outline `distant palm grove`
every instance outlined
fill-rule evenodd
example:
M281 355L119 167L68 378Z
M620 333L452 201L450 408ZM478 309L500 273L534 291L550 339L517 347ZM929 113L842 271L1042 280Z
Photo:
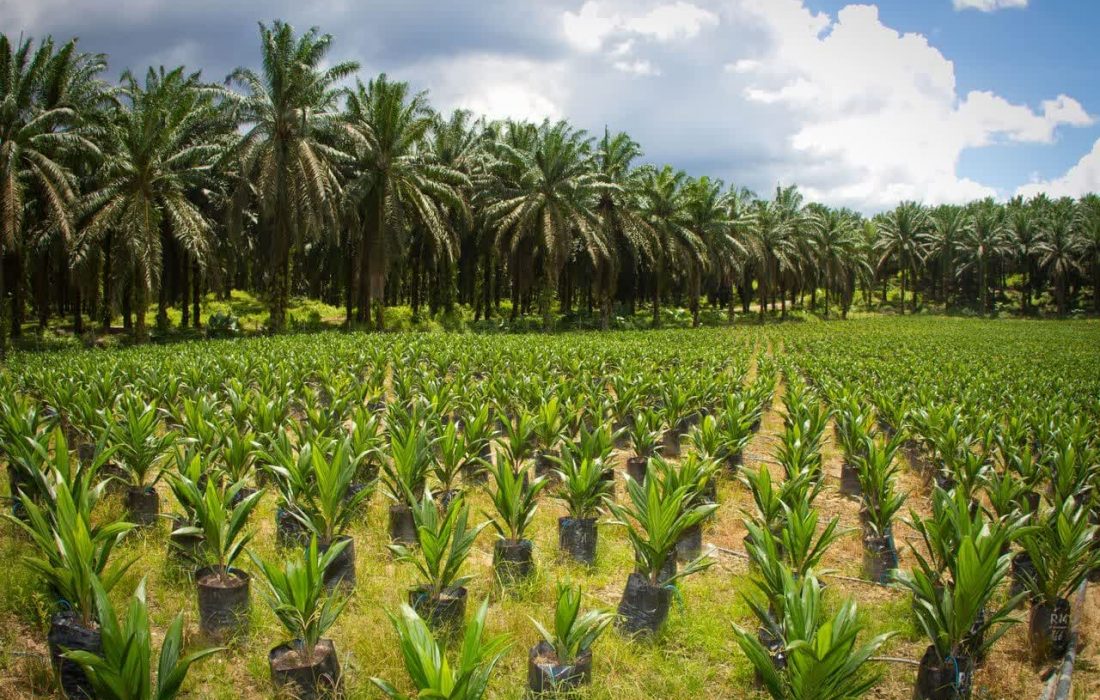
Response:
M198 325L202 298L247 289L266 301L271 331L284 329L290 296L307 296L344 308L348 325L383 328L385 306L408 305L414 315L448 313L460 306L477 319L535 313L551 328L559 315L584 314L605 328L615 316L649 313L659 325L662 306L683 307L698 326L702 307L728 314L780 314L795 306L828 317L880 303L904 313L932 306L984 314L1007 308L1024 315L1100 311L1100 196L929 206L909 201L873 217L804 201L796 186L778 187L771 199L669 166L639 165L643 148L625 133L588 134L564 122L486 121L462 110L440 115L425 96L382 74L364 83L356 79L357 64L328 62L333 37L315 29L302 33L278 21L260 27L259 70L238 68L224 82L212 83L183 67L124 73L118 85L106 81L107 57L81 52L75 42L0 39L0 310L0 346L35 320L43 327L58 319L77 333L103 331L117 318L138 339L150 334L147 312L167 331L169 307L179 309L182 326Z

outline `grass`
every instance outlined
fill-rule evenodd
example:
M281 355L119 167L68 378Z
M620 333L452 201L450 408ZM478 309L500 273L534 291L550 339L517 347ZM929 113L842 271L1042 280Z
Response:
M593 682L580 697L613 700L643 697L762 697L749 666L732 639L731 625L756 626L743 597L752 594L750 572L742 556L742 512L752 504L746 489L728 476L720 482L720 510L705 532L705 541L721 548L714 567L684 583L682 604L675 606L663 634L653 641L631 641L612 629L596 646ZM468 615L485 596L490 599L488 631L508 633L513 642L491 683L490 698L514 698L525 684L527 651L539 639L528 615L547 622L553 614L556 581L567 578L584 586L587 605L615 609L633 562L624 532L601 523L597 563L589 569L564 560L557 555L557 518L566 511L556 500L544 496L530 535L534 539L538 572L532 581L505 591L492 582L492 534L483 533L465 569L472 574ZM740 352L797 353L827 339L855 332L891 340L883 354L905 350L919 338L958 344L968 333L985 339L971 347L959 346L959 361L1020 367L1038 350L1077 358L1096 369L1100 324L877 318L842 324L812 324L699 331L699 342ZM377 492L362 520L353 527L358 582L351 605L327 636L333 639L344 666L348 697L382 697L367 681L377 675L411 691L387 614L398 609L415 577L411 566L396 563L386 549L386 500ZM44 643L49 604L23 566L8 565L0 589L0 698L53 697ZM222 699L270 696L267 650L285 640L283 631L258 594L258 582L254 581L252 626L248 635L193 669L186 686L192 697ZM162 631L179 611L186 617L186 644L194 650L210 643L199 636L193 583L166 563L168 525L164 525L128 538L117 556L139 558L114 595L120 602L145 577L153 627ZM864 639L886 630L898 633L880 653L885 657L918 660L926 644L914 623L907 596L897 590L826 576L828 605L835 609L846 596L859 600ZM977 673L975 698L1037 698L1041 672L1020 661L1027 650L1023 626L1018 626L997 644L988 662ZM850 533L827 552L825 565L839 576L860 576L857 504L828 488L817 503L824 520L835 515ZM782 402L777 399L746 452L746 469L768 464L776 435L782 430ZM265 558L282 556L274 544L274 494L268 492L252 517L254 552ZM878 664L884 676L872 698L910 698L916 666L892 662ZM27 545L8 522L0 525L0 557L14 564ZM913 471L904 469L902 485L909 493L909 506L922 513L928 510L927 488ZM615 342L676 342L688 335L662 331L608 336ZM825 449L826 479L834 485L840 472L839 454L830 437ZM226 306L246 319L255 318L255 300L235 296ZM1085 662L1078 670L1081 684L1098 688L1098 666ZM903 567L911 562L904 526L897 528ZM473 515L491 508L484 492L470 497ZM14 372L38 359L24 354L13 361ZM121 504L112 498L103 517L121 514ZM1000 334L1019 334L1019 345L1005 346ZM174 510L168 490L161 485L163 509ZM199 346L217 356L222 340ZM625 469L625 454L616 452L616 469ZM562 335L553 342L569 343L574 336ZM313 342L324 344L330 336L318 335ZM245 343L271 343L270 339L254 339Z

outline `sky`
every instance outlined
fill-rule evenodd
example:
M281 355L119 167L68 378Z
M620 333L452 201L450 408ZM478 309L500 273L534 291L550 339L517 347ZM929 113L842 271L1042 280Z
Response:
M82 50L109 53L112 79L124 70L183 64L218 82L237 66L255 66L259 58L258 23L280 18L303 30L313 25L335 36L330 60L358 60L363 81L382 71L427 92L437 110L466 108L493 118L565 119L597 136L606 128L626 131L643 146L645 162L670 163L692 175L709 175L767 196L777 184L797 184L810 200L872 213L911 199L930 204L1039 193L1074 196L1100 189L1100 46L1092 40L1100 24L1100 0L881 0L861 5L835 0L377 0L0 0L0 26L10 35L79 37Z

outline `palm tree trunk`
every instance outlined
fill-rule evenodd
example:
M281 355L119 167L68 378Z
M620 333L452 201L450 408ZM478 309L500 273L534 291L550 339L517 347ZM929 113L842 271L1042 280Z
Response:
M759 311L759 319L762 323L764 319L767 297L765 279L761 276L758 280Z
M901 271L900 290L901 293L900 298L900 314L904 316L905 312L906 286L906 272L904 266Z
M660 275L658 270L655 269L652 282L652 326L656 328L660 326Z
M5 280L3 267L4 249L2 238L0 241L0 362L6 361L7 349L7 328L5 315L6 307L4 302L6 297Z
M197 261L191 263L192 270L191 277L192 282L191 286L192 302L192 316L191 320L193 328L197 329L201 328L201 307L202 287L201 270ZM186 306L186 297L184 303Z
M12 269L10 286L11 290L11 313L10 317L11 337L16 338L21 337L25 303L23 295L24 277L23 252L17 248L11 251Z
M727 313L727 320L730 325L734 324L736 320L736 307L737 287L731 276Z
M823 301L824 307L824 318L828 320L829 312L829 286L827 283L824 288L824 297Z

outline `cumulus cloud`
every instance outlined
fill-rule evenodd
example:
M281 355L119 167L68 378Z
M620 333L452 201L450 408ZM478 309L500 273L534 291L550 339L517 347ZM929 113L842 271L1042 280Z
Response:
M1028 197L1044 192L1053 197L1071 196L1076 198L1088 193L1100 191L1100 139L1094 143L1092 150L1085 155L1062 176L1051 180L1036 180L1019 188L1016 194Z
M1028 0L953 0L955 10L960 10L973 9L985 12L991 12L1002 9L1011 8L1026 8L1028 4Z
M748 100L788 109L799 124L789 139L790 147L810 161L832 160L848 166L807 189L813 197L873 208L888 206L898 200L959 201L998 194L993 188L956 175L961 151L1004 140L1050 144L1058 126L1086 126L1094 121L1077 101L1063 94L1042 103L1039 112L987 91L974 91L960 97L957 92L954 65L921 35L899 32L881 23L876 6L845 6L834 20L823 14L810 12L799 0L744 0L743 11L764 25L773 38L772 47L752 63L734 62L734 72L765 65L768 75L754 69L755 81L744 90Z

